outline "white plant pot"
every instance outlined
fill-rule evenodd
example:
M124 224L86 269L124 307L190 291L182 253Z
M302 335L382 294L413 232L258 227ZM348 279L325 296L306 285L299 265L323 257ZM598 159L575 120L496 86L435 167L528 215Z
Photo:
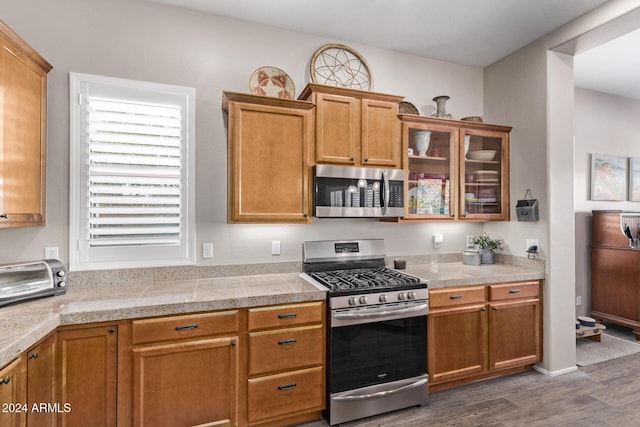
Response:
M419 156L425 156L427 151L429 147L431 132L429 131L416 131L414 134L414 139L416 146L417 151Z

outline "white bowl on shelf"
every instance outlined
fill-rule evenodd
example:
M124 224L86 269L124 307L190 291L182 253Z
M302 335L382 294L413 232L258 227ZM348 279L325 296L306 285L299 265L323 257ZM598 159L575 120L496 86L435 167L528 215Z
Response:
M473 160L489 161L493 160L496 154L496 150L478 150L476 151L471 151L467 153L467 158Z

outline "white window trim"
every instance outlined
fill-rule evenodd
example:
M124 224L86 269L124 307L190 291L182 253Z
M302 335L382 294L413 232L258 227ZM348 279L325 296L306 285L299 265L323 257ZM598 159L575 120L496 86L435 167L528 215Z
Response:
M78 271L126 268L153 267L195 264L196 235L195 230L195 88L185 87L122 79L78 73L70 73L70 184L69 271ZM186 111L184 121L186 147L182 149L184 172L181 172L185 198L182 208L182 221L181 244L172 248L152 247L113 248L108 256L99 255L100 250L91 252L83 251L82 244L83 231L86 221L82 220L85 192L81 190L86 186L85 169L86 160L83 156L82 145L86 143L86 132L80 129L84 122L82 119L85 109L81 103L86 102L81 94L91 85L111 88L115 96L120 93L128 96L137 91L145 96L174 97L180 98Z

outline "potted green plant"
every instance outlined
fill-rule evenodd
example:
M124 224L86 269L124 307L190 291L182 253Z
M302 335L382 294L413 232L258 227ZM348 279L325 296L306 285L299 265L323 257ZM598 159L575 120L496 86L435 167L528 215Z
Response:
M503 250L504 240L499 238L491 238L486 232L482 235L474 238L474 243L478 246L481 258L481 264L494 264L494 252L498 250Z

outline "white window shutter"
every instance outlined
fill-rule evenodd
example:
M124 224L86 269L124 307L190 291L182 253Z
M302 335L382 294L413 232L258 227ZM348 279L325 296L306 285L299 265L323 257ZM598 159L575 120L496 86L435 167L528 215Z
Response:
M191 103L173 102L175 88L140 82L84 75L72 74L72 96L75 89L80 93L78 106L72 106L72 184L71 241L80 243L70 251L70 269L75 270L120 266L149 266L193 263L193 215L192 162L192 129L187 129L193 123Z

